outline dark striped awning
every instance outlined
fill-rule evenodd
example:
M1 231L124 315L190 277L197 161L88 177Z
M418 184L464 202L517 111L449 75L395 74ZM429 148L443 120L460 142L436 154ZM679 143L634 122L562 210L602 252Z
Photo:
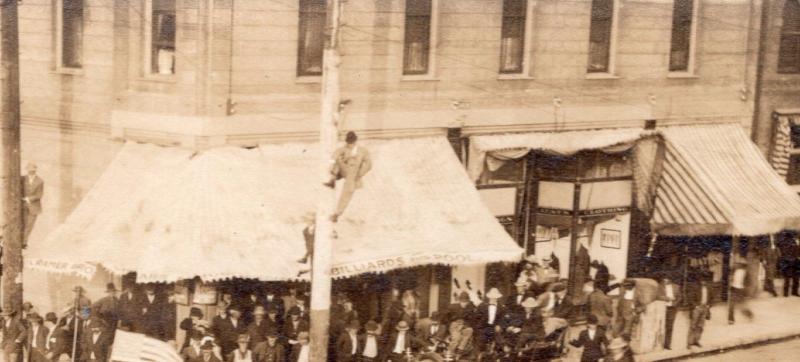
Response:
M655 197L655 203L651 221L652 229L659 234L692 236L707 235L741 235L750 236L774 233L786 229L800 229L800 198L772 168L756 146L752 143L739 124L717 124L712 125L678 126L665 128L659 131L664 138L665 152Z

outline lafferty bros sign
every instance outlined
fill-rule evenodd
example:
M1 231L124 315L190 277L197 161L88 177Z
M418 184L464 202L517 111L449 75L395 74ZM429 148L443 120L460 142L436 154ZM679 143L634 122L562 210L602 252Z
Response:
M344 277L364 273L377 272L381 272L399 268L411 267L426 264L461 264L474 262L471 256L467 254L425 254L423 255L401 256L337 265L333 267L331 273L333 277Z

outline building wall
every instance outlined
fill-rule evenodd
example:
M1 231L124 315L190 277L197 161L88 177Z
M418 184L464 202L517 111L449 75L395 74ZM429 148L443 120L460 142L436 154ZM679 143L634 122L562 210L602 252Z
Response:
M443 132L444 127L463 126L466 134L505 131L642 126L645 119L658 119L660 123L735 119L750 127L750 98L742 99L741 89L752 81L748 75L752 50L747 41L752 20L748 0L701 0L698 31L696 77L670 78L667 69L670 41L672 2L668 0L621 0L616 77L608 79L586 79L591 0L537 0L532 12L531 76L508 80L498 78L502 2L498 0L440 0L436 71L432 80L406 80L401 76L405 0L348 0L345 5L342 35L342 99L351 99L343 127L361 130L365 136L396 136ZM247 144L272 141L313 139L318 123L320 79L296 77L298 2L291 0L177 0L177 74L170 77L151 77L144 75L144 0L85 0L83 55L84 68L78 72L63 72L56 68L56 0L26 0L20 4L20 44L23 139L23 160L38 162L46 185L44 208L30 241L43 243L44 237L69 215L119 149L124 139L197 147L224 143ZM45 303L59 293L28 289L26 293ZM235 114L228 115L226 102L235 101ZM554 98L561 99L561 107L554 107Z
M773 140L773 112L778 109L800 109L800 74L782 74L777 71L780 42L780 36L784 6L787 0L769 0L766 42L762 45L765 51L762 73L761 97L757 117L754 121L754 128L753 139L766 155L769 150Z

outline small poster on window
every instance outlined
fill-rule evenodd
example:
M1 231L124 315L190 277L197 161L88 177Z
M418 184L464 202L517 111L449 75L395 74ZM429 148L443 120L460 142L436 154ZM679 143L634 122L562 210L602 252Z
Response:
M600 246L606 248L621 249L621 230L601 229L600 240Z

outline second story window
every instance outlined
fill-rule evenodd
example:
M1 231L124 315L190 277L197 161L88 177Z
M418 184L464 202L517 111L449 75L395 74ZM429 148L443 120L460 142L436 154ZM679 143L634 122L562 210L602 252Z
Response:
M778 73L800 73L800 3L795 0L787 0L783 10L783 21L781 29L779 54L778 59Z
M522 73L525 65L526 37L527 0L503 0L503 12L501 36L500 73L512 74L517 73Z
M176 4L175 0L152 0L150 32L151 30L150 49L150 73L166 75L175 74L176 36Z
M590 40L589 49L589 56L587 70L588 73L613 73L613 56L615 46L616 8L615 0L593 0L591 6Z
M694 43L696 23L695 15L697 12L695 0L675 0L673 12L671 42L669 64L669 71L674 72L692 72L694 59Z
M406 0L405 25L403 75L423 75L429 73L429 65L431 45L432 11L432 0Z
M326 9L326 0L300 0L299 23L298 53L297 68L297 76L318 76L322 74L323 58L323 52L325 39Z
M62 0L59 5L60 15L60 24L59 28L60 32L58 39L60 47L59 48L59 66L65 68L82 68L82 62L83 23L83 14L84 0Z

